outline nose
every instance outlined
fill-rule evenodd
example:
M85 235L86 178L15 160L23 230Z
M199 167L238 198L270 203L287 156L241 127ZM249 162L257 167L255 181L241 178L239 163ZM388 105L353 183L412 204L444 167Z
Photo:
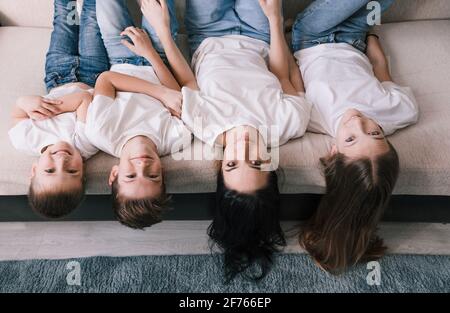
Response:
M55 168L59 171L64 171L64 170L66 166L69 162L70 161L68 157L66 156L54 156L53 160Z
M133 165L139 167L145 167L149 165L150 163L150 161L146 159L135 159L133 160L132 161Z

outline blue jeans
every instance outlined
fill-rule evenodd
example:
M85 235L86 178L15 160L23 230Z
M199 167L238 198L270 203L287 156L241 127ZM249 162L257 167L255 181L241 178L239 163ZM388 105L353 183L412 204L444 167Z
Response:
M146 59L137 55L121 43L121 39L125 39L119 34L130 26L135 26L131 17L125 0L108 0L110 1L100 0L97 5L97 10L98 22L106 49L108 53L110 65L127 63L137 65L151 65ZM142 27L148 34L152 41L154 48L165 62L167 61L163 46L156 33L144 16L142 19ZM167 0L171 19L171 28L172 36L176 39L178 28L178 23L175 10L174 0Z
M260 6L258 0L186 0L186 11L185 22L192 54L197 49L204 39L211 37L218 37L235 34L242 35L261 40L270 43L270 30L269 23Z
M297 16L296 21L293 27L292 42L294 51L308 48L319 44L328 43L348 43L363 52L367 49L366 41L366 37L370 27L367 22L367 18L371 11L367 9L367 5L371 0L347 0L343 1L327 0L315 0L313 3ZM388 9L395 0L378 0L382 12Z
M94 86L97 78L101 73L109 69L108 57L100 33L96 17L96 0L85 0L84 2L79 25L75 23L76 10L75 1L65 0L55 0L54 5L54 19L53 23L54 29L52 33L50 45L46 58L45 72L46 71L45 83L48 91L61 85L74 82L82 82L90 86Z

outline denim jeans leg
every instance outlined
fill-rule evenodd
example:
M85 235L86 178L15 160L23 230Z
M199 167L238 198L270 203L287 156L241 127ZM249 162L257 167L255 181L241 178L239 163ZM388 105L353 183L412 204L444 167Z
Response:
M145 17L143 15L142 22L142 29L146 30L152 41L154 47L164 61L167 63L167 60L165 52L161 42L155 31ZM170 17L170 24L172 36L176 41L178 32L178 27L179 27L176 13L176 9L174 0L167 0L167 4L169 9Z
M260 5L258 0L236 0L235 9L237 15L241 23L241 33L242 35L257 39L270 43L270 27L269 22Z
M109 62L108 55L101 36L96 17L96 0L84 0L80 20L80 31L79 46L80 64L78 77L80 81L93 87L95 84L97 77L103 72L109 70Z
M370 1L368 0L348 0L344 1L326 0L315 0L314 2L298 15L293 27L292 40L294 51L310 47L321 42L325 38L335 33L337 27L357 12Z
M136 55L120 42L124 38L120 35L128 26L134 26L133 21L131 17L125 0L108 0L110 1L101 0L97 2L97 20L100 30L108 55L110 64L130 63L138 65L138 64L142 63L142 58Z
M76 73L78 68L78 51L79 27L76 22L77 13L76 8L76 1L64 0L55 0L54 5L54 15L53 28L49 49L46 58L46 62L45 69L46 73L45 80L46 87L48 91L58 86L77 81Z
M365 52L366 48L366 39L367 33L372 25L369 25L368 20L369 15L373 12L365 6L345 21L338 26L337 26L335 30L336 34L335 38L336 42L344 42L350 44L354 46L363 52ZM376 2L380 4L381 13L384 13L392 4L395 0L380 0Z
M235 0L186 0L186 6L185 23L187 32L189 37L189 42L192 54L197 49L204 39L211 37L219 37L232 34L240 34L240 22L234 10L235 4Z

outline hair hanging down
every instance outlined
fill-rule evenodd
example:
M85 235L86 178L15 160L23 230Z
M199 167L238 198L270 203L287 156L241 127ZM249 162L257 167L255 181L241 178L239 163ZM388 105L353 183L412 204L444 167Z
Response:
M399 171L399 161L397 153L393 146L389 143L390 151L373 159L366 159L352 160L340 154L321 159L323 165L326 184L326 193L323 197L316 212L306 225L300 235L300 244L314 259L321 268L333 274L342 273L345 269L358 263L378 259L384 255L386 248L383 244L383 240L376 235L377 226L383 215L398 177Z
M255 263L259 266L258 273L244 273L245 277L255 280L262 279L268 272L272 264L272 254L279 251L279 247L286 244L283 232L280 225L280 199L276 172L271 172L267 186L263 189L257 191L253 194L244 194L228 189L225 185L223 175L220 170L218 177L218 185L216 195L216 205L213 216L213 220L208 229L208 234L213 242L224 251L225 276L228 281L232 280L235 276L247 270Z
M28 201L33 211L42 216L47 218L56 219L61 218L69 214L79 206L83 200L85 195L85 187L84 182L81 182L79 188L72 190L58 190L44 191L40 190L38 183L37 184L34 178L31 182L28 193Z
M113 210L116 217L119 222L124 225L134 229L144 229L162 221L162 215L170 209L170 197L168 197L165 191L165 185L159 198L130 199L120 196L118 180L116 179L112 185L112 190Z

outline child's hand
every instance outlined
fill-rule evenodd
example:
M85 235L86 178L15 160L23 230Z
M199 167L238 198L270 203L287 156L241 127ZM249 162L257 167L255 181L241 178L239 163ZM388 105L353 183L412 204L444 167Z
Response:
M182 93L178 91L169 88L165 88L165 92L161 95L160 100L164 105L170 112L172 115L180 119L181 119L182 107Z
M155 30L160 38L163 34L168 33L170 34L170 15L167 4L166 0L142 0L141 6L141 10L143 14L147 20Z
M147 33L142 29L130 26L124 30L121 34L123 36L128 36L132 40L133 44L129 43L126 39L121 41L123 45L124 45L137 55L145 57L148 53L154 50L153 45Z
M282 1L280 0L259 0L260 5L263 11L267 18L271 21L275 19L281 19L283 15L282 12Z
M46 119L51 118L61 113L59 106L64 103L60 100L56 99L55 100L49 99L39 96L29 96L27 97L22 97L18 99L18 105L31 119L36 120L42 120Z

